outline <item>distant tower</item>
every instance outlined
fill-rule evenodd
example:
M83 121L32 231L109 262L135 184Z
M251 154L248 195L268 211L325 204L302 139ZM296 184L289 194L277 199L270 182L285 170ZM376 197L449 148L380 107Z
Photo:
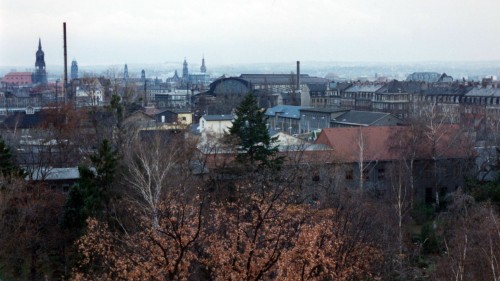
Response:
M47 82L46 67L44 59L44 52L42 51L41 40L39 37L39 44L38 49L36 53L35 72L34 77L34 82L37 83L46 84Z
M144 68L141 72L141 81L144 82L145 82L146 78L145 71Z
M204 55L202 59L202 64L200 68L200 70L202 73L206 73L206 69Z
M73 60L71 66L71 77L72 81L74 79L78 79L78 65L76 60Z
M182 78L187 81L189 77L188 66L188 62L187 64L186 58L183 63L183 69Z
M125 63L124 70L124 79L127 80L128 80L129 76L127 63L126 65Z

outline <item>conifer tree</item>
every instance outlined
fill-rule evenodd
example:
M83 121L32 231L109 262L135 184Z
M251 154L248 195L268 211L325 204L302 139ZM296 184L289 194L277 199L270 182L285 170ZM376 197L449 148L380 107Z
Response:
M238 151L237 160L242 163L258 168L280 169L283 161L283 157L277 157L278 147L276 138L271 138L267 129L266 122L267 118L265 116L264 111L259 108L255 97L252 93L248 93L240 104L236 111L236 117L232 124L232 126L229 130L229 137L234 140Z
M24 172L15 165L12 153L10 149L0 135L0 174L5 178L10 178L14 176L22 176Z
M83 166L79 167L80 178L78 184L71 189L68 200L65 206L65 212L63 220L63 225L70 228L75 227L82 228L86 219L90 216L97 217L101 216L103 211L107 213L112 195L112 186L118 164L118 152L112 148L108 140L104 139L97 153L90 157L94 169Z

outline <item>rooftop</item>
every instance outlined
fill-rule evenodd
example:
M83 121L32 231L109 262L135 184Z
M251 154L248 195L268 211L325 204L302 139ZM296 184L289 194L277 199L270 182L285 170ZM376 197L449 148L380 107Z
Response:
M307 108L305 107L300 106L282 105L278 105L267 109L265 115L268 116L272 117L277 116L288 118L300 119L300 110Z
M398 150L406 147L400 147L395 140L411 133L411 128L400 126L374 126L372 127L359 127L329 128L323 129L315 143L327 145L331 147L339 158L347 162L359 162L360 146L363 147L363 161L385 161L398 159ZM430 139L423 139L417 151L417 159L449 158L462 158L471 156L466 148L468 144L468 139L464 136L457 125L443 125L440 129L439 138L434 142ZM439 151L439 155L433 154L433 151ZM362 145L358 144L362 141Z
M287 84L296 83L296 74L242 74L238 77L254 84ZM318 83L327 84L328 80L324 78L316 77L312 77L307 74L300 74L300 84L313 84Z
M234 119L234 116L230 114L227 114L223 115L205 115L201 117L207 121L230 121Z
M465 96L469 96L486 97L500 97L500 88L473 88L473 89L466 93Z
M346 89L345 92L349 93L362 92L376 92L385 86L376 84L374 85L354 85Z
M332 122L341 123L357 124L364 125L368 126L383 118L388 116L392 116L396 119L400 119L395 116L389 113L378 112L366 111L359 111L351 110L343 114L332 120Z

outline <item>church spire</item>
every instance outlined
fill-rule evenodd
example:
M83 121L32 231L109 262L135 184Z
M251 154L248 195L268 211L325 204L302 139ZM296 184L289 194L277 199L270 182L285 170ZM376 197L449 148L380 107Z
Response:
M189 78L188 64L186 59L185 57L183 64L183 69L182 78L186 80Z
M47 82L46 70L45 67L46 67L44 57L44 53L41 46L41 38L39 38L39 44L38 49L36 53L35 70L34 79L35 83L46 84Z
M200 70L202 73L206 73L206 69L204 56L203 54L202 61L202 66L201 64Z

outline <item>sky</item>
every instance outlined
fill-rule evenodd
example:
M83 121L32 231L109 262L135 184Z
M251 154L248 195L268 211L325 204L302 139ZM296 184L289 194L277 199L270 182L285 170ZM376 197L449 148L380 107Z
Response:
M68 60L76 59L80 65L122 65L126 63L140 63L151 64L169 62L182 62L184 58L199 65L203 55L209 65L306 61L412 62L431 61L483 61L500 60L500 0L251 0L87 0L83 1L57 0L0 0L0 66L34 67L35 55L40 37L47 65L63 65L63 22L67 23Z

